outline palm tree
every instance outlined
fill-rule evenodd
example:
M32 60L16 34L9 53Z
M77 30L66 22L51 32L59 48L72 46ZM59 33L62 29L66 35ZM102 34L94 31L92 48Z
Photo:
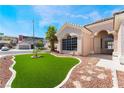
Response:
M49 25L48 30L46 33L46 38L50 43L51 52L52 51L54 51L54 44L57 40L56 34L55 36L57 30L55 26L50 26Z

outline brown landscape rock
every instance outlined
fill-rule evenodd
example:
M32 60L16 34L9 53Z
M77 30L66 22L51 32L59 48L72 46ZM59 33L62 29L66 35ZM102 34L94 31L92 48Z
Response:
M10 78L12 75L12 73L9 69L9 68L12 64L13 63L11 59L13 58L10 56L6 56L8 57L4 57L0 58L0 88L4 88L7 82Z
M120 71L117 71L118 84L119 88L124 88L124 72Z
M96 66L97 62L98 64L99 58L93 57L87 57L75 56L79 58L80 58L82 62L74 69L73 70L68 80L67 81L61 88L75 88L79 86L79 87L86 88L111 88L113 86L112 79L112 73L110 69L104 69L106 68ZM65 56L66 55L69 56L66 54L64 55L64 54L61 55L61 54L55 54L58 55L62 56L63 55Z

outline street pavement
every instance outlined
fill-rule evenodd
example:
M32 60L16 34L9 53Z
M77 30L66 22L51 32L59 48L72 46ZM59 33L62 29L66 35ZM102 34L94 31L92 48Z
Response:
M0 57L5 56L11 55L14 56L12 55L25 54L29 54L33 52L33 50L32 49L24 50L15 49L11 49L8 51L1 51L0 49ZM49 52L49 50L42 50L41 52L43 53L44 52Z
M16 49L12 49L8 51L1 51L0 49L0 57L5 56L11 55L24 54L32 53L33 50L20 50Z

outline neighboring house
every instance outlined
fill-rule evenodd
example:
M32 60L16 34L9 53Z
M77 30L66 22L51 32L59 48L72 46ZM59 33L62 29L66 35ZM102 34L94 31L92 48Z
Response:
M16 37L6 36L2 35L4 36L0 36L0 50L3 46L7 46L13 48L14 48L18 42L18 38Z
M90 54L97 54L101 53L106 54L112 54L113 60L118 61L124 64L124 11L120 12L118 12L113 15L113 17L101 20L98 21L90 24L84 25L86 26L81 26L74 24L67 24L69 23L64 24L62 28L56 33L58 40L58 45L57 50L61 53L67 53L75 55L79 55L86 56Z
M39 41L37 40L43 40L43 38L35 37L34 38L30 36L27 36L19 35L18 41L19 41L17 48L20 49L33 49L35 44Z

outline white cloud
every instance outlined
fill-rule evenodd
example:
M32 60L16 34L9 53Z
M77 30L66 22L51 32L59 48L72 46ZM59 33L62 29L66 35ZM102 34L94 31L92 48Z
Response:
M50 25L54 23L58 23L58 21L54 20L51 19L53 18L44 18L44 19L39 21L39 25L42 26Z
M61 18L57 20L56 17L57 16L63 17L62 16L64 17L64 15L68 10L69 7L68 6L64 7L66 6L62 7L64 6L33 6L34 11L39 15L41 16L41 21L40 19L39 25L42 26L49 25L53 23L61 22L63 20ZM66 10L66 11L63 10L67 9Z
M103 17L98 13L100 12L94 11L90 13L85 16L88 16L89 19L93 21L95 21L101 19Z
M68 13L64 15L71 17L72 18L77 18L88 19L88 17L82 14L72 14Z
M86 20L90 19L88 20L95 21L101 19L103 17L98 13L100 12L94 11L92 12L91 12L87 14L73 14L67 13L66 16L68 16L72 18L78 18Z
M69 6L33 6L33 9L37 14L41 16L41 21L40 19L39 25L43 27L43 26L50 25L56 23L62 24L63 22L68 21L71 19L77 19L90 20L92 21L97 20L101 18L100 14L96 11L90 12L87 14L80 13L76 14L74 14L72 10L71 10ZM61 18L55 18L59 16Z

